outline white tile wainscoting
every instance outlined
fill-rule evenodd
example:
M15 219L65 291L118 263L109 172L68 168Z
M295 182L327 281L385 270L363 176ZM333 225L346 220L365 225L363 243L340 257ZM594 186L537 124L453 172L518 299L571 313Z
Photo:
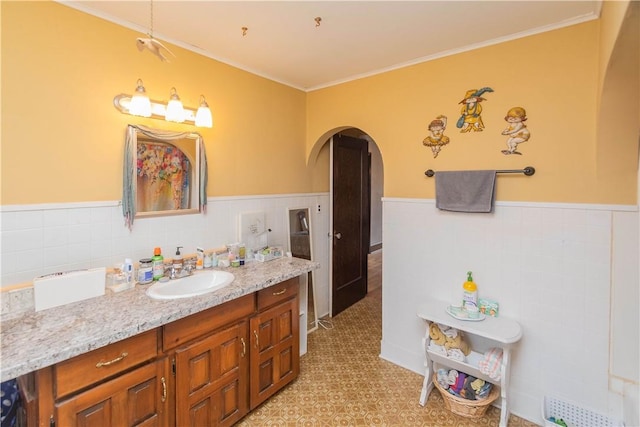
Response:
M447 212L436 209L434 200L383 198L383 322L381 357L419 373L423 372L423 353L420 342L425 327L416 314L418 305L427 297L448 301L460 300L467 271L473 271L479 297L493 298L500 303L500 315L511 317L522 325L524 334L513 355L511 394L511 411L521 417L542 425L541 404L545 394L555 394L622 420L625 398L608 387L614 371L632 367L611 365L622 345L632 355L625 360L638 360L638 310L635 310L635 322L624 323L613 335L611 328L617 313L612 312L612 296L617 287L618 293L638 300L638 211L636 206L618 206L498 202L493 213L479 214ZM620 233L632 236L625 241L613 238ZM637 389L637 366L634 381Z
M424 328L415 311L423 296L447 300L458 300L467 271L472 270L479 287L479 295L499 300L501 314L515 319L523 325L524 336L513 356L510 411L519 416L542 425L541 404L544 394L555 394L620 419L623 413L638 413L637 367L627 366L625 361L638 360L638 310L634 322L619 322L614 307L628 299L638 301L638 206L498 202L492 214L464 214L436 210L434 199L409 199L383 198L383 321L381 357L423 375L423 358L420 343ZM206 214L137 219L131 232L125 227L120 206L115 202L20 206L3 206L1 221L1 274L3 290L43 274L64 270L113 265L130 256L135 260L148 256L156 245L169 257L177 244L192 252L196 246L215 247L236 241L239 213L265 211L267 226L273 230L268 241L272 244L286 243L286 208L309 207L312 213L314 253L322 268L316 274L318 314L328 313L329 297L329 194L306 194L209 198ZM28 292L1 292L2 312L33 297ZM624 345L627 356L615 357ZM322 205L322 213L317 215L317 204Z
M23 283L30 284L34 277L55 272L104 266L109 267L122 262L128 257L135 261L152 256L154 247L161 246L164 257L172 257L176 246L182 246L185 254L195 253L196 247L215 248L239 241L238 226L240 214L246 212L265 212L266 224L271 230L268 239L269 244L287 245L288 236L287 209L308 207L311 213L314 256L322 267L314 273L316 278L318 313L322 315L328 313L328 222L329 202L328 193L258 196L209 197L206 213L172 216L139 218L135 220L131 232L125 225L119 201L38 205L1 206L1 290L20 287ZM31 289L21 290L1 293L2 314L32 301L33 297ZM319 204L323 208L317 213Z

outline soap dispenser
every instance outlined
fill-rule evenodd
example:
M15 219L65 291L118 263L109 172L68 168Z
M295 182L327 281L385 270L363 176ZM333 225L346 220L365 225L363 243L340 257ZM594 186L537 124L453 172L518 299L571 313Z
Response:
M181 246L177 246L175 256L173 260L173 268L176 273L180 272L182 270L183 264L183 260L182 256L180 252Z

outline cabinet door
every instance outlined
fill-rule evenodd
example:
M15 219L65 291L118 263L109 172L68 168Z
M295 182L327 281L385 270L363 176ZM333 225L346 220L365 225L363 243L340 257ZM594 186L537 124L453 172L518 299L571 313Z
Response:
M253 317L250 322L251 335L250 400L252 410L299 375L299 338L298 297L285 301Z
M90 426L103 427L122 426L167 427L167 394L166 381L169 371L168 358L163 358L124 374L109 381L56 404L56 417L58 426Z
M175 358L176 372L176 426L231 426L248 412L248 384L247 321L245 320L177 350Z

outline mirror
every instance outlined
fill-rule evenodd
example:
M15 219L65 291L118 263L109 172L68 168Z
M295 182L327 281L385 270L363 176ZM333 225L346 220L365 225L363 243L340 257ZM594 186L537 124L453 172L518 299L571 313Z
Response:
M203 138L196 132L176 132L153 129L138 125L128 125L125 147L123 202L123 212L130 227L134 218L153 216L197 213L204 209L206 204L207 166Z
M295 257L309 260L313 260L312 251L311 228L309 208L288 208L288 215L289 237L289 250L294 258ZM306 315L308 333L317 329L318 323L316 305L315 284L313 271L308 273L307 282L307 311Z

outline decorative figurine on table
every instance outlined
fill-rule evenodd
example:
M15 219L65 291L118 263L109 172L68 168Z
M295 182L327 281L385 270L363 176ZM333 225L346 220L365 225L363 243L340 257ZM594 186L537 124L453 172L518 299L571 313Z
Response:
M450 141L449 137L443 134L447 124L447 117L443 115L439 115L435 119L431 121L428 127L429 131L431 135L426 137L423 141L423 145L431 148L434 158L436 158L444 145L447 145Z
M514 154L521 155L517 150L518 145L530 139L530 133L524 122L527 120L525 108L520 107L512 107L507 113L505 119L508 123L507 128L502 131L502 135L508 135L507 143L508 149L502 151L503 154L508 155Z
M475 132L483 131L484 127L481 115L482 111L482 107L480 103L486 100L481 96L485 93L494 91L489 87L484 87L480 89L473 89L467 91L463 100L458 103L460 104L464 104L461 110L461 116L457 122L456 126L461 129L460 132L465 133L473 130Z

